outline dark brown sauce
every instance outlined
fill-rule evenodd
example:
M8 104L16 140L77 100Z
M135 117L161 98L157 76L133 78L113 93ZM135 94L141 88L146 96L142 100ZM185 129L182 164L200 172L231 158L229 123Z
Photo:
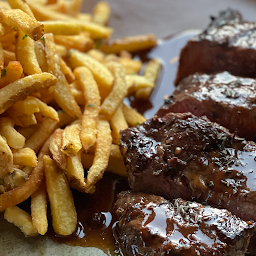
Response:
M106 173L103 179L97 183L95 194L86 194L75 191L73 192L78 218L77 230L71 236L65 237L59 236L54 232L52 227L49 226L48 237L57 242L64 243L75 246L96 247L102 250L108 255L114 255L118 252L113 235L112 228L113 224L117 221L117 218L113 211L113 206L117 194L123 190L129 189L126 177L122 177L108 173Z
M112 227L117 220L117 219L113 211L113 203L114 205L116 195L123 190L129 189L126 179L115 175L107 174L97 184L96 191L93 195L79 193L78 191L73 191L74 198L78 216L78 223L76 231L70 237L63 237L59 236L53 231L52 227L49 227L48 237L57 242L64 243L71 245L89 247L96 247L102 250L108 255L120 255L119 249L117 248L113 234ZM174 90L173 82L175 78L178 64L178 61L171 62L180 55L179 54L182 47L186 44L187 40L196 34L195 30L179 34L173 37L166 38L165 40L159 41L159 44L149 52L146 55L145 52L137 55L144 61L150 59L157 58L161 60L162 66L162 70L157 82L157 85L151 96L149 101L137 101L131 97L126 103L139 110L147 118L153 117L159 107L163 104L165 95L170 95Z

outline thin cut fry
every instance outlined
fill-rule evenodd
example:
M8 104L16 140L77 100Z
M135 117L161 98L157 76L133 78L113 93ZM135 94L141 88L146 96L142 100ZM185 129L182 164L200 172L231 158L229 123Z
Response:
M82 192L86 191L85 190L85 183L84 172L84 168L81 162L81 155L79 152L77 155L73 156L69 156L67 159L67 176L71 187L72 187Z
M49 198L51 210L53 228L54 228L55 232L61 235L71 235L75 231L77 223L77 216L75 207L73 197L66 178L64 173L60 170L57 167L53 160L48 156L44 156L45 175L46 181L47 193Z
M19 150L18 151L13 153L13 161L15 165L24 166L28 166L35 167L37 164L37 157L35 153L32 149L28 148L23 148Z
M36 154L44 143L46 141L56 128L58 123L59 122L50 118L46 117L47 118L44 118L40 126L32 136L26 141L25 146L26 147L30 148L36 152Z
M17 9L4 10L0 9L0 21L13 28L17 28L21 29L24 33L30 37L35 40L39 40L44 34L43 27L43 25L34 18L33 18L26 13L21 10Z
M141 35L129 37L125 37L121 39L117 39L109 42L110 41L103 42L103 43L99 45L99 49L106 53L115 53L117 54L124 50L128 51L129 52L134 52L142 50L150 49L156 45L156 37L152 34L148 34L144 35Z
M112 90L108 96L104 101L101 106L101 113L103 114L109 119L111 118L121 103L123 99L127 94L127 87L126 83L124 70L123 66L120 63L114 62L110 63L109 63L108 67L112 70L115 78L114 85Z
M8 117L1 117L0 120L0 134L5 137L9 146L15 149L20 149L24 147L25 143L25 137L23 136L18 132L14 129L14 123L12 119Z
M118 108L112 117L110 121L110 123L112 130L113 143L115 144L119 144L120 131L128 128L128 125L123 114L122 107L123 106L119 106Z
M81 127L81 123L80 122L76 122L68 126L64 129L63 138L62 148L62 152L69 156L71 156L75 155L82 149L82 145L79 134L80 134Z
M20 78L22 78L21 77L23 73L23 69L20 63L21 62L15 61L9 61L9 62L5 70L5 75L2 75L0 79L0 88L1 88L13 82L14 82Z
M95 155L93 161L93 163L89 170L87 177L86 186L86 193L90 193L94 191L94 186L97 182L97 181L101 179L108 165L112 140L110 127L108 121L101 119L98 120L97 129L98 129L96 145L95 151Z
M25 73L28 75L43 73L39 65L38 61L36 57L35 50L34 40L27 36L20 30L19 31L18 36L16 44L16 56L17 60L21 63Z
M61 71L59 64L59 57L56 51L54 40L52 34L46 34L45 37L45 47L47 59L48 67L49 65L49 71L53 74L57 76L58 78L57 84L54 86L53 90L53 94L55 99L62 109L70 115L75 116L80 118L82 115L81 111L72 94L71 93L69 85L64 75Z
M81 31L81 25L77 23L61 21L45 21L43 22L44 28L45 33L51 33L55 35L78 35Z
M89 55L78 51L73 49L72 48L69 52L69 61L71 65L73 68L81 66L86 66L92 73L97 83L98 83L107 89L110 90L112 86L114 78L110 71L101 63L93 58Z
M129 126L135 126L146 121L146 119L134 109L130 107L126 106L128 105L123 104L123 109L122 107L123 113L127 122Z
M20 229L24 234L26 236L34 236L38 235L38 233L34 226L33 227L31 216L26 212L20 208L16 206L15 206L8 208L5 210L4 217L8 222L12 223L16 226L20 228Z
M108 3L109 2L103 1L97 3L93 10L92 21L98 24L102 25L106 25L109 19L110 15L110 7Z
M44 73L40 74L36 74L24 77L24 78L17 80L14 82L6 86L1 89L0 98L0 114L1 114L10 107L16 102L20 100L24 100L27 96L35 92L37 92L43 89L49 88L49 87L54 85L57 81L56 77L51 74L47 73Z
M31 10L27 4L24 0L7 0L12 9L19 9L26 13L33 18L34 18L33 12Z
M61 150L62 146L63 134L64 131L61 129L56 129L52 135L51 138L50 142L49 149L52 155L53 160L55 161L59 168L63 169L61 170L66 170L67 166L67 155L62 152Z
M47 212L47 197L46 193L45 184L42 184L39 189L34 192L31 196L31 214L33 226L35 227L39 234L44 235L47 231L48 227Z
M159 61L155 59L153 59L148 62L145 68L144 75L147 80L151 82L155 85L161 65ZM154 88L142 88L135 92L135 97L139 99L148 99L150 96L153 89Z
M133 93L142 88L151 88L151 91L154 87L154 83L153 83L146 78L146 77L138 75L134 74L136 75L127 75L126 77L126 81L128 89L128 94L129 94Z
M87 150L94 144L96 140L97 130L97 121L99 112L100 100L100 96L99 92L98 87L93 77L91 72L85 67L79 67L74 70L74 73L84 93L85 103L86 104L82 119L80 135L81 141L84 149Z

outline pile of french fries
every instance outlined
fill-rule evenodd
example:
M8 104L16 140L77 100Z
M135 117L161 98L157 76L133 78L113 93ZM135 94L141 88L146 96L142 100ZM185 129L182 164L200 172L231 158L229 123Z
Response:
M156 38L152 35L142 35L110 41L112 29L106 26L110 15L110 8L107 2L99 2L90 14L80 12L82 0L59 1L29 0L10 0L6 2L0 1L0 177L0 211L4 211L5 219L20 228L26 236L44 235L48 230L47 205L49 200L53 228L59 235L70 235L75 231L77 224L77 216L71 188L87 193L94 193L96 182L101 179L106 170L122 175L127 175L119 147L120 131L143 122L145 118L136 111L123 103L125 97L132 95L139 99L148 99L155 85L160 67L159 60L151 60L144 65L141 60L133 58L131 53L156 46ZM31 213L26 212L17 205L31 197Z

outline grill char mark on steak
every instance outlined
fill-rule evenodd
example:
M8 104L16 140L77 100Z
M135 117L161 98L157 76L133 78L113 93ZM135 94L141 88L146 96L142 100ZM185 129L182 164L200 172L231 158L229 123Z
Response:
M225 208L245 220L256 220L256 167L255 163L256 157L256 144L253 142L247 142L229 133L227 129L215 123L210 122L206 117L199 118L189 113L180 114L170 113L163 117L150 119L142 124L132 128L127 129L121 132L120 147L127 169L130 188L134 190L163 196L168 199L174 199L180 197L186 200L195 201L208 204L214 207Z
M162 256L167 255L188 255L192 256L197 255L233 255L244 255L250 239L254 231L254 223L246 222L235 216L226 210L213 208L209 206L204 206L198 203L185 201L181 199L176 199L174 205L163 198L158 196L127 191L119 193L115 206L116 212L120 220L115 229L114 233L125 255L129 256L132 255Z
M191 74L198 72L210 74L224 71L228 71L234 75L255 78L256 74L256 23L243 21L239 12L229 9L229 10L221 12L218 17L214 18L206 30L202 33L189 41L186 46L182 50L180 56L180 61L177 76L175 82L176 85L184 78Z
M180 82L175 91L165 102L165 103L159 110L157 114L159 116L163 116L169 112L181 113L186 112L190 112L197 116L201 116L206 115L211 121L216 122L227 128L232 132L236 132L240 137L244 137L248 140L256 140L256 80L254 79L238 77L231 75L227 72L223 72L215 75L197 74L191 75Z

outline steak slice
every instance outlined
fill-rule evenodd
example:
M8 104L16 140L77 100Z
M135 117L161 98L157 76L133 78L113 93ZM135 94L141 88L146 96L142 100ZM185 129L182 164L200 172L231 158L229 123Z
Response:
M169 112L181 113L186 112L190 112L197 116L201 116L206 115L211 121L216 122L227 128L232 132L236 132L240 137L244 137L248 140L256 140L256 80L254 79L238 77L231 75L227 72L223 72L215 75L199 74L191 75L180 82L175 91L169 98L165 100L165 104L160 109L157 114L159 116L163 116Z
M225 208L245 220L256 220L256 145L253 141L248 142L228 132L228 130L218 124L210 122L206 117L197 117L189 113L170 113L161 118L155 117L146 121L142 124L122 131L120 138L120 148L123 155L128 174L128 178L131 189L152 194L160 195L168 199L183 198L184 200L195 201L208 204L214 207Z
M233 256L240 255L244 255L251 237L255 229L254 224L242 220L224 209L218 209L208 206L204 206L198 203L186 201L181 199L176 199L173 204L161 197L137 192L124 191L119 194L115 206L116 212L119 218L119 222L114 231L115 236L124 254L128 256L133 255L161 256L168 255L187 255L191 256L198 255L228 255Z
M219 13L218 17L214 18L206 30L199 35L189 41L185 47L181 51L179 66L177 76L175 82L176 85L184 78L191 74L198 72L205 73L215 73L224 71L228 71L233 74L238 76L251 77L256 78L256 23L243 21L239 12L230 9Z

